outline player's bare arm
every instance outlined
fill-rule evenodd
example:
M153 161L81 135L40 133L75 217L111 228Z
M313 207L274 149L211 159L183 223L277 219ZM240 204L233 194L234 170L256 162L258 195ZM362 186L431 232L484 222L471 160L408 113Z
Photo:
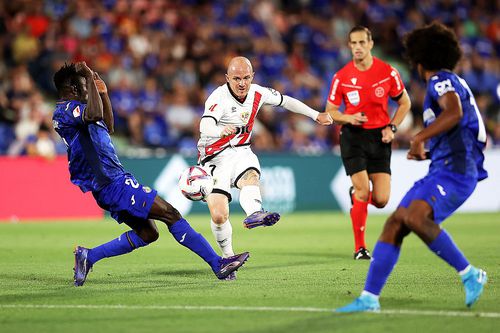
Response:
M457 125L460 121L463 115L461 103L458 95L454 92L449 91L437 100L443 112L438 116L434 122L418 133L416 135L411 142L410 149L407 155L407 159L422 160L426 158L426 154L424 148L425 141L437 135L448 131Z
M401 96L397 101L398 107L390 123L398 127L404 119L409 111L411 107L411 101L407 92L406 89L404 89ZM382 131L382 142L386 143L390 143L394 139L395 133L390 127L385 127Z
M107 127L110 134L114 132L114 122L111 102L108 94L107 87L104 81L102 80L97 72L94 72L94 80L102 101L103 107L103 119Z
M349 124L357 126L361 125L369 120L364 113L360 112L351 115L349 114L345 114L339 111L339 106L334 104L329 101L327 101L326 109L325 113L329 114L333 120L333 122L340 125Z
M96 85L94 81L94 74L92 70L87 66L85 62L78 62L75 66L77 72L81 74L85 79L86 88L88 95L86 111L84 114L84 120L87 122L95 122L103 119L103 105L98 91Z

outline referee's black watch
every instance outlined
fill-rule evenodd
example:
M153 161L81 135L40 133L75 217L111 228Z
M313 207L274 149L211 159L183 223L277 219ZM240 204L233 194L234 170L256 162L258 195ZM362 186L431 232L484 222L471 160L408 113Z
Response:
M397 131L397 126L393 124L389 124L385 127L389 127L393 133L396 133Z

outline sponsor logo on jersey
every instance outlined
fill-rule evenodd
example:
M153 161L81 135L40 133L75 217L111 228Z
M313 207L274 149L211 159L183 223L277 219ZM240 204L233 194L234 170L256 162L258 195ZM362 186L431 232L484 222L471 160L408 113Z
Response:
M375 90L375 95L380 98L384 96L385 91L383 87L377 87Z
M76 118L79 117L81 113L79 105L78 105L74 108L73 112L73 116Z
M237 111L236 107L234 105L231 109L232 114L233 113Z
M355 91L351 91L346 94L349 101L352 105L358 105L360 101L360 96L358 91L357 90Z
M250 116L250 112L246 111L244 113L243 111L240 115L241 119L245 122L247 122L248 121Z

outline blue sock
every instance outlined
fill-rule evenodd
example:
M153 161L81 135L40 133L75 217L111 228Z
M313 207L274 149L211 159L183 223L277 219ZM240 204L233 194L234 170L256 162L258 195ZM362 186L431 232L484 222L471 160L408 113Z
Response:
M180 220L176 222L171 226L169 226L169 230L178 243L188 248L193 252L194 252L210 265L213 271L217 272L220 268L219 260L221 259L203 236L195 231L189 224L185 219L181 218Z
M372 253L372 257L366 281L364 290L378 296L380 293L399 258L400 247L384 242L378 241L375 246L374 250Z
M433 242L427 245L431 250L450 265L455 268L457 272L464 270L469 264L468 260L464 256L447 232L443 229Z
M149 243L144 242L133 230L129 230L121 235L119 237L99 246L89 250L87 260L92 265L101 259L120 255L128 253L135 249L148 245Z

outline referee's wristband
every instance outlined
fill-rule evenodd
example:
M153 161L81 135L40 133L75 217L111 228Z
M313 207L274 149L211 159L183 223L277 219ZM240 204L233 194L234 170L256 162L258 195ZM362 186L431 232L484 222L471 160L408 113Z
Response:
M393 133L396 133L398 129L397 130L397 126L393 124L389 124L385 127L389 127Z

